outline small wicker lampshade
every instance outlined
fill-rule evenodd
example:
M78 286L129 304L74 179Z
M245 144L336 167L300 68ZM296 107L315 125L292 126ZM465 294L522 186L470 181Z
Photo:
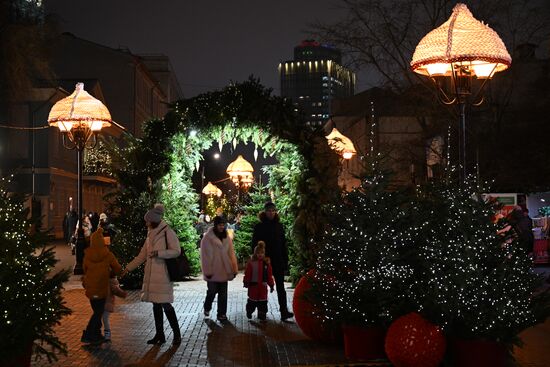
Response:
M215 195L220 196L222 195L222 191L215 185L210 182L208 182L208 184L203 188L202 193L206 195Z
M503 71L509 67L512 60L503 42L495 31L485 24L475 19L465 4L458 3L454 8L451 17L439 27L428 33L419 43L416 48L410 65L412 70L420 74L433 76L442 75L450 75L452 63L467 63L478 78L489 78L496 72Z
M330 147L343 156L343 158L348 159L352 158L352 156L356 154L356 151L352 141L347 137L339 132L336 128L333 128L330 134L326 136L326 138Z
M95 98L85 91L83 83L78 83L73 93L69 96L58 101L51 109L48 118L48 122L50 126L57 127L63 132L71 130L75 126L88 128L94 131L98 131L102 128L111 126L112 121L111 116L109 111L103 103Z
M239 184L239 181L246 186L250 186L253 181L253 174L254 170L251 164L242 157L240 154L237 159L230 164L225 171L230 175L231 179L235 184Z

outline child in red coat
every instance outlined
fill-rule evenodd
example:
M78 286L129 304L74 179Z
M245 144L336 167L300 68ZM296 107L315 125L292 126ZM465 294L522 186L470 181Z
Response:
M248 288L248 298L246 306L246 314L248 319L252 319L252 315L256 308L258 308L258 318L265 321L268 309L267 306L267 286L269 285L271 293L274 291L274 280L272 274L272 270L269 258L265 257L265 244L263 241L259 241L257 246L254 249L254 253L252 257L248 262L245 272L244 281L244 287Z

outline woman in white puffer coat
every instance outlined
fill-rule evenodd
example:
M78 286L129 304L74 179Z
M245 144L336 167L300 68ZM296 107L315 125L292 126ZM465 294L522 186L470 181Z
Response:
M225 229L225 219L219 215L214 218L214 225L205 233L201 242L201 262L203 275L203 279L207 281L207 293L204 305L204 313L205 317L209 317L213 301L217 293L218 297L217 319L222 322L227 321L226 310L227 312L227 293L228 281L234 279L238 271L238 267L232 240Z
M154 208L148 211L144 217L148 230L148 235L140 252L127 266L123 274L135 269L145 262L144 276L141 297L142 302L152 302L156 333L152 340L147 340L147 344L161 344L165 342L163 319L163 309L173 331L173 344L181 344L181 334L175 311L171 304L174 300L173 287L167 271L165 259L174 258L179 256L181 249L177 235L162 218L164 211L163 204L156 204Z

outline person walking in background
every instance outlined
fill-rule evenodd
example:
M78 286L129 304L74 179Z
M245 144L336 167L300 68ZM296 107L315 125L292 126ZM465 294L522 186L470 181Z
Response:
M97 212L90 212L89 215L89 217L91 225L91 231L94 232L96 231L99 225L100 218Z
M153 338L147 341L147 344L162 344L166 342L164 331L163 309L173 331L173 344L181 344L181 334L175 310L171 304L174 300L173 286L168 274L165 259L175 258L180 255L181 249L177 235L162 218L164 213L164 205L156 204L153 209L149 210L144 217L149 232L140 252L127 266L123 275L135 269L145 262L144 276L141 297L142 302L153 302L153 312L156 332Z
M208 229L202 239L200 247L203 278L207 283L207 292L204 304L204 316L209 317L213 302L216 296L218 296L217 319L221 322L227 321L227 293L228 281L234 279L238 271L237 261L232 240L228 235L224 218L217 215L214 219L214 226Z
M104 237L106 245L111 245L111 240L113 236L114 238L114 230L112 224L110 224L108 217L105 213L101 213L99 217L99 225L103 230Z
M92 226L90 220L88 216L84 214L82 218L83 222L82 223L82 227L84 231L84 236L86 239L90 239L89 238L94 231L92 231ZM77 237L77 233L79 224L79 221L77 221L75 231L75 237Z
M72 242L72 236L73 238L75 232L76 226L78 220L78 216L75 210L71 207L70 206L64 217L63 224L64 238L66 242L69 246Z
M88 247L90 243L90 237L93 232L91 230L91 224L88 216L84 214L82 218L82 225L83 233L85 241L85 247ZM72 248L72 254L74 255L75 253L76 243L78 236L79 225L79 221L77 221L76 224L76 228L74 232L73 239L71 242Z
M89 298L93 313L86 328L83 332L81 339L82 343L101 343L104 339L101 333L102 318L110 284L110 273L119 274L122 272L122 268L113 254L106 247L103 238L102 228L100 228L90 236L90 246L84 250L85 254L83 264L83 285L85 289L85 294Z
M271 202L267 202L264 206L264 210L259 215L260 223L255 225L252 238L252 250L262 240L265 244L265 256L270 258L273 274L275 281L279 306L280 308L281 320L285 321L295 315L288 310L286 291L284 287L284 279L285 273L288 269L288 254L285 235L285 231L283 226L280 222L275 204Z
M244 287L248 289L248 298L246 306L246 314L248 319L251 319L256 307L258 310L258 318L265 321L268 310L268 296L267 287L269 286L271 293L274 289L274 282L269 258L265 256L265 244L263 241L259 241L258 245L254 249L254 254L248 262L246 267L244 279Z
M532 230L532 219L528 216L528 211L520 206L516 206L508 216L509 222L517 233L519 243L522 248L527 255L533 252L534 240L534 236Z

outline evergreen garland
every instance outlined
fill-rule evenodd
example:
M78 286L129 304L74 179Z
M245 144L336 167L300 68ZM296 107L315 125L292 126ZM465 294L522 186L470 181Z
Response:
M198 213L196 204L192 205L191 174L202 158L200 153L217 141L220 146L228 142L251 142L262 147L267 154L281 156L292 150L304 158L296 185L296 196L291 210L295 218L293 234L300 254L301 269L305 269L313 264L316 239L324 225L324 219L321 209L322 204L329 202L338 193L337 180L338 160L336 154L328 147L322 129L306 128L287 100L271 96L271 90L265 88L254 79L226 87L220 91L203 94L193 98L176 102L163 120L148 121L143 126L142 138L126 137L123 149L110 143L108 150L111 154L113 176L120 183L119 190L109 197L110 209L114 224L119 230L113 249L124 264L130 261L138 252L145 238L146 232L142 219L145 212L156 202L168 202L166 219L178 228L177 233L190 259L196 259L195 237L191 232L191 218L195 219ZM140 279L142 274L134 271L125 283Z
M6 182L2 179L0 187L0 261L0 365L14 365L13 359L28 352L31 345L37 359L44 356L50 361L57 360L56 353L66 354L66 346L55 335L53 328L60 322L61 318L71 312L65 305L61 294L63 283L68 280L68 271L62 271L51 276L50 272L57 261L52 247L47 248L48 240L47 233L41 230L40 218L30 218L28 209L23 208L23 198L12 195L5 190Z

